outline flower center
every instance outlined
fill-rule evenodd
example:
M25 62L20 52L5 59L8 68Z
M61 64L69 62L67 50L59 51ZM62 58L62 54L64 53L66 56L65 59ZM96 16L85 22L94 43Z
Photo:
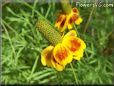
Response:
M57 44L62 42L62 38L58 31L54 29L55 28L51 26L50 23L45 20L39 19L36 25L38 29L45 37L51 44L55 46L56 44L57 46Z

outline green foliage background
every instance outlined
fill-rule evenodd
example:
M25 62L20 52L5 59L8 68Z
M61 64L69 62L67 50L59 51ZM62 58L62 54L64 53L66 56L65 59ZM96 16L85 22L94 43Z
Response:
M73 61L72 64L68 64L65 69L64 71L60 72L56 71L55 69L42 66L40 59L40 54L43 49L49 45L48 41L40 34L36 27L36 23L39 17L44 18L50 21L54 27L55 20L61 8L59 3L55 3L54 1L50 3L42 4L36 0L32 3L25 2L20 0L19 0L15 3L5 3L7 2L2 3L2 18L1 22L2 28L2 78L1 80L2 84L112 84L113 82L114 73L113 69L114 55L110 54L106 55L102 52L107 47L109 43L114 43L114 41L113 40L109 42L109 36L112 32L114 28L114 7L110 8L103 8L105 7L97 8L88 7L86 8L82 7L78 7L80 14L82 17L84 21L83 22L80 26L75 26L80 36L86 43L87 47L85 51L84 57L79 61ZM72 6L75 6L75 3L72 3ZM90 16L92 18L89 20ZM86 32L84 32L85 30L86 28Z

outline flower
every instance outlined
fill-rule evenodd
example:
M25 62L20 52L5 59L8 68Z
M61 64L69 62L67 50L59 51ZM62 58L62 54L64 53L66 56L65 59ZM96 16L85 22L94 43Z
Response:
M51 45L44 49L41 54L41 61L44 66L52 67L59 71L62 71L68 63L70 63L73 59L80 60L80 59L83 55L84 50L86 47L85 43L84 42L84 41L77 37L76 31L74 30L69 31L62 39L62 42L57 44L58 45L53 46Z
M70 63L73 59L80 60L81 58L82 57L83 57L84 50L86 47L86 46L84 42L82 39L78 38L75 30L71 30L66 34L63 36L61 36L59 32L57 30L56 31L54 27L50 25L50 23L43 19L39 19L37 23L36 24L36 25L38 29L42 34L51 44L51 45L45 48L41 53L41 61L44 66L52 67L59 71L62 71L68 63Z
M58 28L60 32L63 32L66 28L71 29L72 29L73 22L74 23L77 25L79 25L83 20L79 14L79 12L77 8L75 7L69 12L71 13L61 13L58 17L56 21L55 26L56 27Z

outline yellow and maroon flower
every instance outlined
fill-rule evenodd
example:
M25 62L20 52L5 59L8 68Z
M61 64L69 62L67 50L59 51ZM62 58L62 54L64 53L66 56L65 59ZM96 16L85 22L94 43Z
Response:
M44 66L52 67L59 71L62 71L65 67L66 65L72 61L72 59L80 60L80 59L83 55L84 50L86 47L85 43L84 42L84 41L77 37L76 31L74 30L69 31L66 35L65 33L65 36L61 36L49 23L44 20L39 20L37 23L38 30L46 37L44 38L47 38L51 44L51 45L47 47L42 51L41 56L41 61Z
M61 13L58 17L56 21L55 26L56 27L60 30L59 31L63 32L66 28L71 29L72 29L72 25L75 23L77 25L79 25L83 20L79 14L79 12L77 8L75 7L69 12L71 13Z
M83 55L84 50L86 47L85 43L84 42L84 41L77 37L76 36L76 32L73 30L72 30L66 34L63 38L62 42L57 44L58 45L52 46L51 45L44 49L42 53L41 54L41 61L43 65L46 65L50 67L53 67L59 71L61 71L65 68L66 64L67 64L71 62L73 58L77 60L81 60L80 59Z

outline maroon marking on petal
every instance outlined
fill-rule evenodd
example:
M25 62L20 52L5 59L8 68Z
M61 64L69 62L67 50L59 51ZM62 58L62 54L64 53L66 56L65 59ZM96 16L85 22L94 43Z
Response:
M66 21L66 18L64 18L60 26L63 27Z
M45 59L51 59L52 51L52 50L48 52L45 57L47 58Z
M58 64L62 66L59 62L58 63L54 57L52 58L55 63L55 65Z
M68 22L70 24L73 22L71 17Z
M74 22L80 17L74 14L72 17L72 21Z
M66 59L64 58L68 57L68 51L65 49L62 50L57 52L56 57L57 57L61 60Z
M61 14L57 20L57 23L61 21L62 19L62 17Z
M79 42L76 40L71 40L72 48L71 46L71 51L74 52L79 49L80 45L81 46L80 42Z
M52 58L54 62L57 62L54 57L53 55L53 58Z
M78 12L77 8L73 8L73 12L76 13Z

